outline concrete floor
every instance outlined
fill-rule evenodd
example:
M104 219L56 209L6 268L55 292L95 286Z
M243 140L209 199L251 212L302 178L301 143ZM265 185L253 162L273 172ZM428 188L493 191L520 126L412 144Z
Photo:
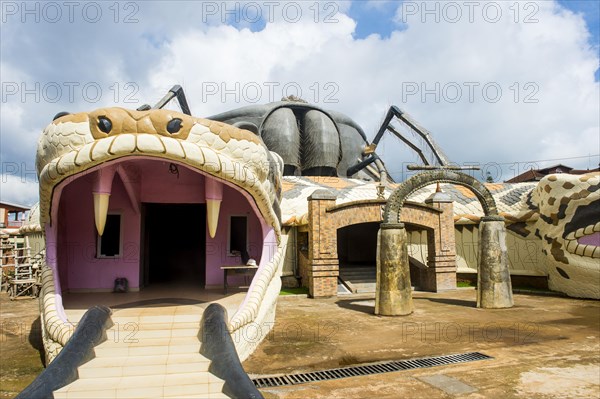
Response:
M415 313L404 317L381 317L373 315L374 296L355 296L318 300L299 297L280 297L273 331L244 364L246 371L254 375L263 375L318 370L385 360L396 360L477 351L490 355L494 359L454 365L352 378L262 390L266 398L497 398L600 398L600 301L516 294L514 309L484 310L475 307L475 291L469 288L447 293L415 293Z
M415 311L411 316L394 318L373 316L373 295L351 296L321 300L284 296L279 297L275 326L269 336L243 365L248 372L261 375L316 370L384 360L396 360L477 351L493 356L492 360L361 377L262 390L267 398L534 398L600 398L600 301L515 294L515 308L500 310L484 310L475 308L475 290L461 289L450 293L415 293ZM0 397L12 397L31 381L41 370L37 300L11 302L3 292L0 296ZM175 291L147 290L140 293L116 294L72 294L64 296L67 312L78 312L94 304L103 303L122 310L129 306L154 308L176 303L204 308L212 300L221 299L228 303L230 316L245 294L240 292L224 297L221 290L189 292L182 288ZM172 303L163 298L173 298Z

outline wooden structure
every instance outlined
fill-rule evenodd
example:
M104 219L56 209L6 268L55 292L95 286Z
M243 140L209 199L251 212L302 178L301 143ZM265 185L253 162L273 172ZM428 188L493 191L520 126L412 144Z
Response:
M5 202L0 202L0 228L5 228L9 229L18 228L22 226L23 220L25 220L26 212L30 209L29 207L17 204Z
M6 289L9 293L11 301L18 298L33 298L38 296L40 283L39 278L39 261L43 258L44 254L40 253L32 257L28 237L19 235L3 235L0 247L0 266L2 270L2 289Z

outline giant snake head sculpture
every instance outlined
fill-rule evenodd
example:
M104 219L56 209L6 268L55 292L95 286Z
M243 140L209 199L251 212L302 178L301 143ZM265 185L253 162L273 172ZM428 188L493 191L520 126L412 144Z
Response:
M281 159L277 154L270 152L259 137L252 133L218 122L193 117L173 111L159 109L146 111L135 111L118 108L106 108L87 113L67 114L56 118L45 130L39 142L36 161L37 170L40 177L40 211L42 223L51 222L53 194L57 194L56 187L67 178L107 163L134 156L141 156L168 159L238 187L251 193L259 210L270 226L278 229L278 211L280 196Z
M131 266L134 277L138 266L125 264L127 256L99 268L95 254L89 247L94 247L96 234L102 236L109 210L114 206L131 215L123 228L125 236L130 229L138 229L139 236L140 204L148 200L147 186L160 180L159 172L174 164L182 173L181 181L157 186L165 196L171 191L182 190L191 193L185 201L206 203L208 232L212 238L218 230L220 204L233 199L243 205L254 218L260 247L255 250L259 267L243 304L230 321L231 330L235 333L251 322L274 317L274 304L280 288L281 244L280 200L283 162L277 154L269 151L260 137L251 132L220 122L198 118L177 112L163 109L140 111L117 108L102 108L88 113L60 114L45 129L39 141L36 162L40 185L40 222L45 232L48 264L42 289L42 300L48 340L64 344L65 333L50 327L67 321L61 302L61 290L72 288L85 288L92 284L104 289ZM240 348L240 356L248 355L249 348ZM139 260L134 250L128 262ZM193 220L180 220L179 223L199 223ZM130 285L137 286L136 281L130 281Z

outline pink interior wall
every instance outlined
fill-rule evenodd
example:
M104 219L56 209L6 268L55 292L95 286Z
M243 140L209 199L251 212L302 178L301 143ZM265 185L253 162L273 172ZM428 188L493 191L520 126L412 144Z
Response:
M262 247L262 236L261 225L250 205L241 193L230 187L225 186L223 192L223 198L220 211L218 228L214 240L209 237L207 226L206 229L206 266L207 270L206 275L206 286L223 285L223 272L219 267L223 265L231 265L240 264L240 257L233 257L228 254L227 242L229 231L229 220L231 215L236 216L248 216L248 231L247 235L248 243L248 252L251 258L254 258L259 264ZM230 284L243 283L243 276L231 276L229 280Z
M59 273L63 290L96 289L109 289L113 287L115 278L120 277L127 278L131 287L139 287L139 263L140 217L132 208L120 178L115 176L112 187L109 205L109 212L119 212L122 216L122 239L123 243L122 256L118 258L96 258L96 232L94 217L92 189L94 178L93 174L89 174L78 179L64 188L62 195L59 214L58 235L59 247L58 245Z
M132 165L127 168L135 171L132 175L140 176L141 186L141 194L140 201L147 203L205 203L204 184L204 176L185 167L181 166L177 167L178 174L169 172L169 162L143 159L133 163L130 161L125 165Z
M119 258L96 258L96 234L94 221L92 189L95 173L90 173L80 177L65 187L62 193L58 218L58 269L63 290L94 289L112 289L116 277L126 277L131 288L139 288L141 220L140 215L134 211L120 177L115 174L108 211L122 214L123 256ZM179 175L169 172L169 162L141 158L124 162L120 165L128 171L129 182L139 202L154 203L205 203L204 176L183 166L178 166ZM225 186L219 219L219 225L214 240L209 236L207 226L197 226L206 230L206 286L222 285L223 273L219 266L226 264L240 264L240 258L228 256L227 241L229 230L229 215L248 215L248 231L249 253L259 263L262 249L262 234L260 221L244 196L231 187ZM177 224L194 222L187 220L175 221L172 228L177 229ZM231 276L230 283L235 284L237 279ZM240 277L237 282L243 281Z

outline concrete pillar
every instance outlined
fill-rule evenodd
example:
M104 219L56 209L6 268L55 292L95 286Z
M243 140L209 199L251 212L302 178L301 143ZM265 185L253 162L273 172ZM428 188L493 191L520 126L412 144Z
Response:
M477 306L483 308L509 308L513 306L513 300L512 289L508 264L508 258L506 242L506 234L504 218L497 216L488 216L481 219L479 226L479 253L478 276Z
M407 242L407 234L403 223L382 223L378 234L377 255L377 275L375 309L375 315L393 316L406 315L413 313L413 306Z

